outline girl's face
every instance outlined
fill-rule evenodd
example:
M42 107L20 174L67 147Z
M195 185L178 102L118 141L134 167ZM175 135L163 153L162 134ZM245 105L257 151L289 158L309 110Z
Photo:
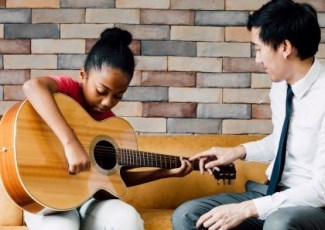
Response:
M109 110L113 108L122 98L129 85L131 78L128 74L117 68L110 67L103 65L101 70L91 69L87 75L84 68L81 69L80 73L82 81L82 86L83 94L87 103L91 110L99 112L104 112Z

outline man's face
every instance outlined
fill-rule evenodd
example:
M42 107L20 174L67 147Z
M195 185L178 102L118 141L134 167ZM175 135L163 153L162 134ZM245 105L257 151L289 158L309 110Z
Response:
M256 53L256 57L255 59L256 63L260 63L263 64L265 72L269 75L270 79L274 82L282 81L283 80L287 80L288 76L288 71L286 71L286 60L284 57L282 50L283 50L283 45L281 44L275 51L270 45L266 44L260 39L259 34L260 31L259 28L253 27L251 31L251 36L253 45L255 46Z

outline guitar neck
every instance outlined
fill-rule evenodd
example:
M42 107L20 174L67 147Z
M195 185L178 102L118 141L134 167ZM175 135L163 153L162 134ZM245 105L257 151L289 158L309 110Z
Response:
M138 167L154 167L168 169L177 168L181 166L180 156L175 156L155 153L135 150L125 149L120 149L120 148L116 150L117 152L117 156L118 164L120 165ZM197 161L199 160L193 161L192 166L193 164L193 170L199 170L199 161ZM183 159L189 159L184 157L183 157Z

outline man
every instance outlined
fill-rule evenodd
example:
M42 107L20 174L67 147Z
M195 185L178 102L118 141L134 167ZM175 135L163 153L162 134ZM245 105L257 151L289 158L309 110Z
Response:
M266 172L269 179L269 183L261 184L253 182L246 183L247 192L236 194L219 194L186 202L177 208L172 218L174 230L205 229L258 229L275 230L298 229L325 229L325 211L320 207L325 207L325 71L318 60L314 58L320 41L320 30L315 9L307 4L299 4L289 0L277 0L268 2L258 10L249 16L247 27L251 32L252 41L256 51L256 62L263 64L265 71L273 82L270 92L270 97L272 113L273 132L262 140L248 143L232 148L226 148L214 147L195 156L189 160L199 159L201 172L217 170L218 166L230 163L238 159L250 161L272 161Z

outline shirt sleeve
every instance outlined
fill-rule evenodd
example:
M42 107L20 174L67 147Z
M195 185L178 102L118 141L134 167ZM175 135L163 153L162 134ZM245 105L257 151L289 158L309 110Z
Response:
M58 92L68 95L71 95L71 89L75 89L76 85L80 85L79 84L76 80L73 80L72 78L64 76L52 76L52 78L56 81L58 88Z
M266 162L271 161L274 157L274 136L275 135L271 134L258 141L249 142L244 144L243 145L246 151L246 156L245 160L250 161L259 161Z
M325 143L325 118L324 118L321 125L321 129L320 134L317 140L319 144L316 156L314 161L312 165L312 178L309 182L299 185L293 187L281 192L278 192L270 196L267 196L255 199L253 201L257 209L260 219L265 219L273 212L281 208L293 206L302 206L321 207L325 206Z

